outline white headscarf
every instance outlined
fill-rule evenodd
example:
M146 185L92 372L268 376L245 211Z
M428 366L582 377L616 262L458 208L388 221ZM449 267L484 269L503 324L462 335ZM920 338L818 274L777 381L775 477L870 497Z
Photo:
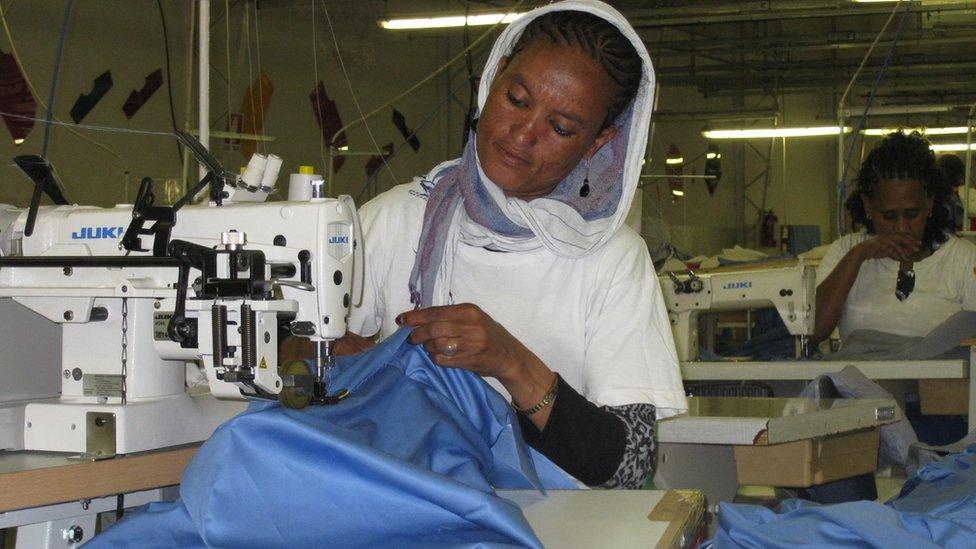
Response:
M508 55L529 23L537 17L556 11L578 11L590 13L612 23L631 42L643 63L642 76L634 101L616 118L617 134L590 159L588 169L592 193L581 198L578 191L587 169L583 160L549 195L529 201L508 196L485 175L478 159L473 134L462 158L440 164L426 178L434 184L427 205L415 265L410 282L411 300L419 307L448 303L456 246L460 243L511 252L530 251L543 246L562 257L579 258L597 250L612 237L624 222L637 187L649 129L655 81L652 63L643 42L623 15L607 4L592 0L571 0L552 4L530 11L509 25L497 39L487 61L479 88L478 111L483 109L502 58Z

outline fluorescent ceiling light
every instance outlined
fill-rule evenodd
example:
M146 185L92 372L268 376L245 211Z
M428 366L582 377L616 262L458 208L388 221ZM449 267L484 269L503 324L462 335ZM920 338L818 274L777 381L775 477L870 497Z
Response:
M904 131L905 133L918 132L924 135L950 135L963 134L967 133L967 127L962 126L956 127L940 127L928 128L922 127L904 128L882 128L866 129L861 132L865 135L874 136L881 136L896 132L900 130Z
M839 127L835 126L826 126L822 127L797 127L763 128L731 130L706 130L702 132L703 136L709 139L751 139L766 138L789 137L803 137L837 135L839 132ZM844 132L849 133L852 128L844 126Z
M666 160L666 164L669 165L675 165L682 164L684 161L683 157L673 157L671 158L667 158Z
M507 24L512 22L524 13L483 13L474 15L460 15L405 18L394 18L377 21L380 27L390 30L408 30L442 28L450 28L468 26L480 26L493 25L499 23Z
M966 143L951 143L949 144L935 144L930 146L930 149L935 152L941 152L964 151L966 150ZM968 147L972 150L976 151L976 143L973 143Z

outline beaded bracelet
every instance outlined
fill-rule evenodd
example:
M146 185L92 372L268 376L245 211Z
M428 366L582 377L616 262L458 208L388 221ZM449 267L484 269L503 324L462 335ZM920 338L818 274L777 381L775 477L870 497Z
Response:
M536 404L529 408L522 408L512 399L512 407L518 412L527 416L535 414L553 402L556 398L559 379L558 373L556 374L552 383L544 397Z

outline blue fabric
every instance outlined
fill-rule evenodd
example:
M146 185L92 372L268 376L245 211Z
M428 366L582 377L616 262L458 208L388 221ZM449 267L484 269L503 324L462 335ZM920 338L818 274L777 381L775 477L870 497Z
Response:
M944 461L927 465L905 483L900 494L884 505L869 500L831 505L820 505L800 500L788 500L782 503L777 511L753 505L719 503L719 523L715 538L706 543L705 547L760 547L764 548L821 547L872 547L881 548L976 547L976 445L971 445L964 452L948 456Z
M795 338L789 332L776 309L772 307L759 309L754 312L755 324L754 336L737 347L723 351L721 355L711 351L701 348L699 354L700 360L722 360L726 357L738 357L747 356L754 360L760 361L773 360L794 360L796 356L796 345Z
M941 461L929 464L921 468L914 476L907 480L898 496L886 504L903 514L911 514L933 535L933 539L944 546L976 546L976 445L969 445L964 452L949 455ZM968 536L960 536L965 531Z
M349 389L351 395L337 405L290 410L273 403L254 403L246 412L222 425L198 452L184 472L178 501L153 505L110 528L86 545L92 547L290 547L319 546L420 547L469 545L540 546L518 506L493 494L495 489L576 489L576 482L548 460L524 444L516 418L504 398L471 372L434 366L423 349L408 344L403 329L370 351L338 361L332 387Z

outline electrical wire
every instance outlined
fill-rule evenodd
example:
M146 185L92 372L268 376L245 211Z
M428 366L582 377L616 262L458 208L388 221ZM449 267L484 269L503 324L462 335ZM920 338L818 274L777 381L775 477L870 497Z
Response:
M427 76L409 88L367 114L363 115L358 119L340 129L337 134L360 122L365 122L366 119L370 118L399 100L414 92L448 68L464 56L470 50L477 46L483 41L497 28L502 25L501 20L490 27L480 36L466 48L454 57L446 62ZM525 0L519 0L509 8L508 14L515 13ZM337 49L336 51L341 63L341 55ZM323 8L325 5L324 0L322 0Z
M324 123L321 107L321 98L319 92L319 78L317 62L317 52L316 21L315 8L316 0L310 0L311 4L311 27L312 45L313 67L313 88L315 95L315 107L318 117L318 121L320 128L318 142L319 140L320 155L324 171L329 169L325 153L325 146ZM323 174L327 181L330 179L332 174Z
M470 53L470 28L467 17L469 13L470 3L466 3L465 8L465 22L463 36L463 44L466 52L465 57L465 64L468 74L470 86L464 119L465 123L462 129L461 151L465 147L470 134L469 129L473 123L474 114L475 110L474 106L477 96L478 80L475 75Z
M40 97L32 83L17 51L16 46L11 34L7 20L5 11L0 8L0 22L11 49L11 53L30 91L35 99L45 110L47 107L40 99ZM108 153L118 160L123 168L123 184L127 183L129 171L128 166L124 159L117 153L108 147L76 131L73 126L81 127L83 126L66 124L55 116L52 116L52 124L62 125L66 127L67 131L79 138L92 144ZM26 118L41 122L45 122L42 120L14 115L18 118Z
M57 84L59 79L61 61L63 53L63 49L68 25L73 5L73 0L68 0L63 14L54 63L51 85L49 89L48 102L41 152L41 157L46 157L49 142L50 132L50 121L53 115L53 109L55 104Z
M867 116L872 106L874 98L895 51L898 41L911 8L911 2L905 2L905 6L885 58L880 68L867 98L865 107L855 129L846 154L842 174L838 183L837 204L837 224L838 234L843 234L843 220L844 204L847 191L846 179L851 163L853 151L860 135L866 124ZM876 38L872 48L878 41L897 11L898 5L896 5L884 27ZM860 72L870 54L870 48L855 75ZM853 77L841 101L845 99L854 82ZM838 130L843 132L843 127Z
M225 0L224 6L225 10L225 49L226 75L225 96L226 94L226 115L225 119L226 125L228 131L234 131L231 127L232 100L231 95L231 82L233 81L231 69L230 44L230 38L231 34L230 25L230 0Z
M261 127L257 134L263 137L265 136L264 129L264 122L266 115L266 108L263 95L263 72L261 60L260 39L258 23L258 2L255 0L254 5L254 18L255 46L257 59L258 77L258 87L259 103L261 107ZM267 154L267 146L264 140L257 142L257 146L263 154ZM256 124L254 130L258 130Z
M177 124L175 116L175 108L173 100L171 70L170 49L166 22L161 2L161 0L156 0L161 22L164 45L165 58L166 64L166 79L172 127L175 134L177 130ZM183 158L183 152L178 141L174 141L180 163L182 166Z
M248 85L254 82L252 58L250 39L250 15L249 0L245 0L244 9L244 18L243 22L244 30L243 37L245 41L247 63L248 65ZM250 92L250 87L245 93L249 101L251 118L252 128L256 128L256 110L254 100L254 94ZM260 81L258 85L260 88Z
M428 113L428 114L412 131L412 135L416 136L426 125L441 109L450 100L456 92L469 83L469 79L463 79L459 85L452 89L450 93ZM357 203L362 200L364 192L376 181L378 170L368 177L366 182L362 186L356 196L355 200ZM390 162L409 142L409 135L384 159L384 162Z
M367 119L387 108L397 101L414 92L448 68L472 49L483 41L497 28L502 25L501 20L490 27L464 50L437 69L403 92L399 94L371 112L364 114L360 104L355 94L341 55L332 23L325 1L321 0L330 29L337 57L344 77L360 116L359 118L341 128L333 135L332 140L339 134L360 122L364 124L368 135L376 151L381 154L381 150L367 123ZM510 7L508 13L514 13L526 0L519 0ZM396 183L398 181L384 158L384 164Z
M247 60L248 64L248 76L249 82L255 82L253 70L254 58L252 54L250 36L251 28L250 2L246 1L244 7L244 22ZM256 83L258 90L258 102L262 109L262 122L265 114L263 96L263 86L260 56L260 49L257 16L257 3L254 2L254 21L255 47L257 51L257 64L258 74ZM258 135L265 136L263 122L258 132L257 111L254 94L247 91L247 96L251 109L251 121L253 129ZM264 141L258 141L255 148L263 153L267 152Z
M68 128L66 129L77 128L98 131L117 133L125 133L138 135L175 137L175 132L165 132L106 126L102 126L82 124L78 124L61 121L55 118L49 124ZM0 111L0 116L7 118L13 118L43 123L46 121L38 118Z
M854 72L852 77L842 95L839 103L843 104L846 100L850 92L857 77L863 69L878 43L890 25L898 11L898 4L902 1L900 0L894 5L886 21L865 53L858 67Z
M338 62L349 90L350 95L358 112L364 121L365 130L375 150L380 154L384 166L389 173L395 184L400 184L390 165L386 161L383 157L381 149L375 137L368 124L365 123L365 119L367 116L363 114L363 110L354 90L342 57L340 51L336 35L325 0L322 0L322 5L330 31ZM341 130L331 137L330 143L334 142L337 136L343 130ZM328 178L332 174L324 174Z
M436 114L440 111L444 104L452 100L457 101L460 107L467 109L469 108L458 100L456 94L467 82L467 84L476 86L477 81L480 77L472 72L469 72L467 78L462 80L458 85L449 91L444 100L437 104L412 131L413 136L418 134ZM408 135L386 158L386 162L391 162L409 142ZM375 181L379 172L374 172L368 179L366 183L357 195L356 201L362 200L362 196L364 191L370 187ZM468 66L456 73L448 76L449 81L454 79L456 75L469 68Z

